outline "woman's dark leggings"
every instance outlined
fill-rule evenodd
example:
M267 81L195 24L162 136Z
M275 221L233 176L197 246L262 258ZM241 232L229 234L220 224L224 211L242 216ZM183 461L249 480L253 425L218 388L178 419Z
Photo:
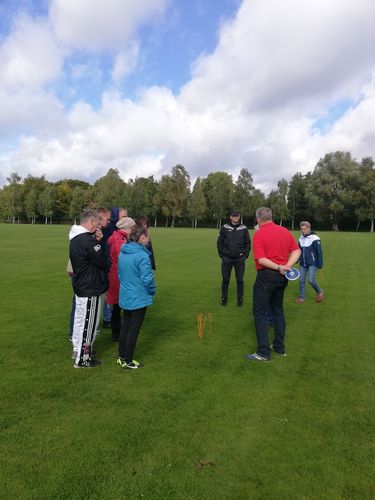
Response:
M135 348L139 332L143 322L146 313L147 307L142 308L133 310L124 310L124 319L121 328L120 336L119 341L119 357L123 359L128 363L132 362Z

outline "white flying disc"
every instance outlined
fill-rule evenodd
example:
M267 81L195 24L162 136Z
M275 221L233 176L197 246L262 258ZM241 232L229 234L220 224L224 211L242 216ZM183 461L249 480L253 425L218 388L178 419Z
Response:
M292 268L288 271L286 271L285 276L287 279L293 281L298 279L300 275L300 271L296 268Z

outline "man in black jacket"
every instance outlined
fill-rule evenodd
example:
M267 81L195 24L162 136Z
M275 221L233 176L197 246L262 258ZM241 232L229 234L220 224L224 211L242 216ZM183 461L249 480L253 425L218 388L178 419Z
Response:
M85 211L82 216L79 226L75 225L71 228L69 236L70 244L70 259L74 274L72 283L75 295L76 305L72 340L73 344L73 356L75 360L74 368L90 368L100 365L99 361L91 358L91 353L100 319L100 296L108 289L108 280L109 262L101 243L103 236L100 226L100 217L95 211Z
M250 252L251 246L249 233L247 228L240 220L240 212L237 210L232 210L230 217L230 223L225 225L221 228L217 242L217 247L219 255L222 260L221 270L222 272L222 288L221 303L224 307L227 303L228 290L232 268L234 267L236 276L237 288L237 302L238 306L242 306L244 285L243 279L245 268L245 261L248 257Z

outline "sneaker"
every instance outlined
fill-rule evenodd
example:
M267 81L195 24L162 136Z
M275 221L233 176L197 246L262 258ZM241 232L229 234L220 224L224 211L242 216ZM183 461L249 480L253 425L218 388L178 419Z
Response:
M324 296L323 292L321 292L317 294L316 301L319 303L323 301Z
M143 363L141 363L133 359L131 363L126 363L125 361L125 366L124 364L123 368L128 369L138 369L143 367L144 366Z
M270 358L264 357L256 353L252 354L248 354L244 355L245 359L253 361L268 362L270 361Z
M120 357L119 357L116 362L116 364L117 364L123 368L126 364L126 363L125 359L124 359Z
M270 347L271 351L277 354L277 355L286 357L286 352L284 352L276 351L273 346L272 344Z
M304 302L304 298L300 297L298 297L297 299L296 297L295 303L300 304Z
M94 368L101 365L101 363L99 360L93 359L88 359L88 360L80 362L74 364L74 368Z
M103 320L103 327L104 329L108 329L111 327L111 323L112 322L108 321Z
M112 341L117 342L119 341L119 335L112 335Z
M226 297L222 297L221 301L221 305L224 306L228 305L227 304L227 299Z
M237 302L237 306L240 307L242 307L243 303L243 299L242 298L238 298Z

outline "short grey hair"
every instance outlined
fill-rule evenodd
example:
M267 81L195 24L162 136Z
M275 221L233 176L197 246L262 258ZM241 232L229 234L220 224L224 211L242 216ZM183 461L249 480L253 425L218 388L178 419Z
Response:
M266 207L261 207L256 210L256 219L260 219L262 221L268 221L272 220L272 211L270 208Z
M306 226L309 229L311 229L311 225L309 221L301 221L300 224L300 228L302 228L302 226Z
M84 224L91 221L100 222L100 217L96 211L92 210L86 210L81 214L80 221L81 224Z

